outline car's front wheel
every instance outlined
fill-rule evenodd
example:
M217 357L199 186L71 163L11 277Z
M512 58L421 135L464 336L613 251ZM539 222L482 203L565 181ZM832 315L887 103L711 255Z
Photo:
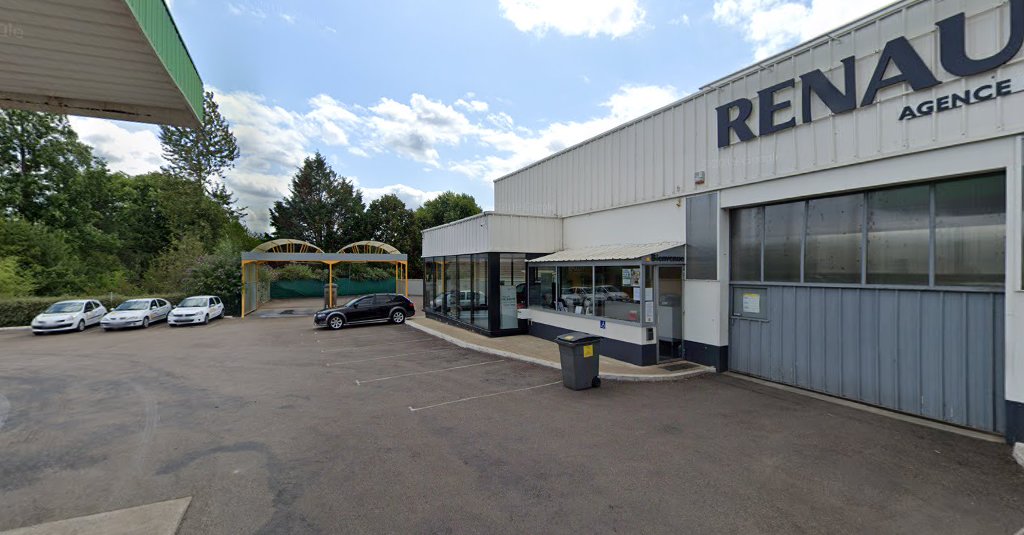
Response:
M341 329L344 325L344 318L340 315L334 315L329 317L327 323L328 327L333 330L337 330Z
M391 314L390 321L395 324L403 324L406 318L405 314L403 310L394 310Z
M80 332L84 331L86 326L84 320L80 320L80 321L77 326L77 331Z
M150 321L148 317L145 317L142 322L142 328L145 329L149 327Z
M202 324L206 326L209 322L209 316L208 314L204 315L204 316Z

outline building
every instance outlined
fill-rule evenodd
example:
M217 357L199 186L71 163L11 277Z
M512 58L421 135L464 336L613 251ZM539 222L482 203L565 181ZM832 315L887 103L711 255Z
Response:
M645 366L676 357L1004 436L1013 441L1024 440L1024 310L1021 216L1024 137L1024 0L906 0L705 86L695 94L495 181L495 211L423 231L426 314L491 335L527 332L547 339L575 329L605 336L603 354Z

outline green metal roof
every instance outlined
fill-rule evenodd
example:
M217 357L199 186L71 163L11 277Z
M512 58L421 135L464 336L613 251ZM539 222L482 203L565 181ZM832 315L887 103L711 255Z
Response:
M182 93L200 122L203 118L203 83L168 8L163 0L124 0L134 15L140 27L170 75Z

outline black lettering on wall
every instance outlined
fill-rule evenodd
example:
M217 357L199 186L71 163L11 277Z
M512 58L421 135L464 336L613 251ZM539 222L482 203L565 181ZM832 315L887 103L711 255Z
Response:
M914 91L925 89L939 84L939 82L905 37L898 37L888 42L883 50L862 100L861 106L867 106L873 103L879 90L894 85L905 82L909 84ZM884 77L890 63L896 66L900 73L890 77Z
M950 17L936 23L940 30L940 58L943 68L950 73L959 76L969 76L994 69L1006 63L1016 55L1024 44L1024 0L1010 0L1010 35L1006 46L994 55L981 59L970 59L966 52L966 45L965 14L961 13Z
M791 108L791 100L786 100L779 102L775 102L775 93L784 89L795 87L795 79L790 79L765 89L758 91L759 117L759 136L770 134L796 126L796 120L795 116L782 123L775 123L775 117L776 112Z
M717 108L718 148L728 147L731 143L731 132L735 131L740 142L748 141L756 137L747 123L753 111L753 105L751 99L741 98ZM738 110L736 118L731 118L731 113L734 108Z
M802 123L808 123L812 121L812 111L811 94L815 93L834 115L855 109L857 105L856 96L856 79L855 56L850 56L843 59L845 83L845 91L840 91L821 70L815 70L800 76L802 91Z

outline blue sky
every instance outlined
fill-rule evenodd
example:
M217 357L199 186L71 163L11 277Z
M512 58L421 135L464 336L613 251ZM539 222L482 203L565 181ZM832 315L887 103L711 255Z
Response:
M286 193L289 180L304 156L321 150L339 173L355 180L368 200L393 191L413 207L444 190L471 193L486 210L494 206L491 180L698 90L700 86L887 4L887 0L451 0L442 1L172 0L170 7L206 86L214 92L239 141L242 157L226 182L249 209L249 225L266 231L268 206ZM116 170L137 173L158 168L162 160L154 127L95 119L74 118L73 126Z

